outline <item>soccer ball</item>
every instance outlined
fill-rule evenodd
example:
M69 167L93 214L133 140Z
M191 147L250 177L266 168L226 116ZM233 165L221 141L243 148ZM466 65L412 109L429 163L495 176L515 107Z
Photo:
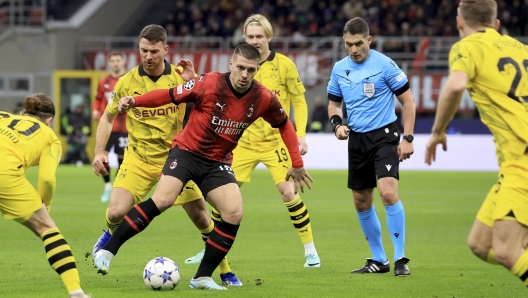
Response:
M157 257L148 262L144 270L143 277L145 285L149 288L153 290L159 291L164 290L170 290L174 289L177 285L180 279L180 274L179 269L175 262L169 258L163 257Z

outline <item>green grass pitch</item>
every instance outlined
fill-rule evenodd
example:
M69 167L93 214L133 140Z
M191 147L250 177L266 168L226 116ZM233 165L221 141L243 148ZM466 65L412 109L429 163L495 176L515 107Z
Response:
M303 247L267 171L255 171L251 182L242 187L245 215L235 244L229 255L232 270L246 283L240 288L231 288L225 293L190 290L187 284L199 265L185 265L182 261L203 249L199 234L181 208L173 208L158 217L145 231L125 244L112 264L111 272L106 276L97 275L92 266L91 257L85 258L104 227L105 206L99 200L103 187L102 179L94 176L91 167L60 166L57 173L58 185L52 208L52 216L71 246L77 261L83 288L97 298L110 297L374 297L526 297L527 291L519 280L502 267L490 265L474 257L466 246L466 238L477 211L487 192L495 181L495 173L415 172L401 172L400 194L406 210L407 222L407 237L406 254L410 259L411 277L397 278L392 273L380 275L352 275L349 271L361 266L370 254L355 213L350 191L346 187L346 171L310 171L315 180L313 190L301 195L309 210L317 249L322 261L322 268L304 268ZM1 251L0 256L0 297L68 297L59 278L48 265L41 241L24 227L12 221L0 222ZM176 261L181 271L181 282L172 292L154 292L146 288L142 279L142 271L147 261L158 256L166 256ZM392 247L385 223L385 212L377 195L376 204L382 225L384 244L392 265ZM27 171L31 181L35 183L37 168ZM219 282L219 277L216 272L213 277ZM256 286L257 278L264 282Z

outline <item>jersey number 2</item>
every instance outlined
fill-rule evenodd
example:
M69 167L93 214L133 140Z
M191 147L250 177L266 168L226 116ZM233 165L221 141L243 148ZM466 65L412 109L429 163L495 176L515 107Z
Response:
M515 96L516 90L522 78L522 72L518 63L510 57L504 57L499 59L497 66L499 71L501 72L505 71L505 66L509 64L511 64L515 69L516 70L514 79L513 80L511 87L508 93L508 97L509 97L517 101L521 101L519 97ZM523 66L528 73L528 60L524 60L523 62ZM520 97L524 97L526 95L524 95ZM528 99L525 99L525 101L528 100Z
M24 120L18 119L13 119L9 125L7 127L13 130L18 132L20 134L29 137L40 129L40 125L39 123L28 120L22 119ZM15 127L20 123L25 123L27 122L31 122L32 126L24 130L19 130ZM10 118L9 114L0 113L0 118Z

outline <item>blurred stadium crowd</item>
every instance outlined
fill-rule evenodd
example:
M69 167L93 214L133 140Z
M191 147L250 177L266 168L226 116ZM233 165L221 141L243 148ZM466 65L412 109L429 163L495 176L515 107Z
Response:
M234 37L236 41L242 37L241 25L249 14L260 13L272 20L276 37L292 37L301 41L304 37L338 36L347 20L357 16L365 18L369 23L372 36L458 36L455 19L458 0L356 0L328 0L324 1L314 0L293 1L285 0L207 0L189 1L177 0L173 11L168 12L163 24L171 36L211 36ZM527 34L528 0L498 0L499 18L502 24L501 29L502 33L514 36L523 36Z
M168 12L163 23L170 36L210 36L233 37L237 42L242 36L241 25L249 14L259 13L264 15L272 21L276 37L292 37L301 42L304 37L338 36L347 20L357 16L365 18L369 23L372 36L457 36L456 25L454 19L459 0L290 0L203 0L187 1L179 0L174 2L174 9ZM10 12L6 7L11 1L19 6L30 7L22 13L35 18L26 25L41 25L38 18L42 13L41 9L43 1L46 1L47 19L61 19L69 13L60 7L69 8L73 11L85 2L86 0L0 0L0 24L5 23ZM528 0L497 0L500 21L501 19L501 33L516 36L528 36Z

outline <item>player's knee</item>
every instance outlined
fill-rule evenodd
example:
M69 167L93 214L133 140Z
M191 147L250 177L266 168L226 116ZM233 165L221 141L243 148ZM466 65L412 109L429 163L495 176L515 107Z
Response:
M513 267L517 260L514 257L512 253L515 250L502 243L498 244L494 244L493 247L496 261L502 265L509 269Z
M228 210L224 210L221 212L221 216L222 220L231 224L236 224L234 225L240 224L241 221L243 216L243 210L241 205L240 208L231 208Z
M488 245L479 241L473 237L468 237L468 239L467 244L470 249L474 255L475 255L481 259L486 261L488 253L491 248L491 245Z
M153 197L154 202L160 212L162 212L174 205L175 199L168 196L160 196L158 197Z
M281 195L283 202L287 203L292 201L298 196L294 193L295 192L291 190L281 191Z
M128 211L129 210L126 210L118 208L109 208L107 214L107 218L109 222L114 223L119 223L124 217Z
M385 206L390 206L395 204L399 201L399 197L396 189L392 188L387 188L385 189L380 189L380 196L383 201Z

